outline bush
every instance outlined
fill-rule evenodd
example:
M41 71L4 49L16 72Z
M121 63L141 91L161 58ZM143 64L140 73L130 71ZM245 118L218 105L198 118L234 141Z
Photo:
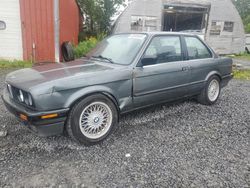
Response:
M245 25L245 31L246 33L250 33L250 23L249 23Z
M97 45L98 41L97 38L93 37L91 37L86 40L79 43L78 46L77 45L74 49L74 52L75 58L79 58L84 56Z

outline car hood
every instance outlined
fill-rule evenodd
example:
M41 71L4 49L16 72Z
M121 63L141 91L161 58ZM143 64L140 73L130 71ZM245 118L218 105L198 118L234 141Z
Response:
M69 63L57 63L59 64L53 63L49 64L40 66L36 66L32 68L28 68L16 71L8 74L6 78L6 82L18 88L31 92L31 90L36 90L38 94L52 92L56 90L63 90L80 87L86 86L90 84L96 84L101 83L101 80L106 80L103 77L105 73L107 81L110 81L109 76L111 74L106 72L111 72L122 66L118 66L106 63L100 63L82 59L80 59Z

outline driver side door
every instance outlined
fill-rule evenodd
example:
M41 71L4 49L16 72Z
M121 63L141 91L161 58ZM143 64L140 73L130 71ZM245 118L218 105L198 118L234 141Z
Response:
M171 101L185 96L189 93L187 91L187 87L189 80L189 70L187 62L183 61L184 59L184 54L182 42L182 38L177 35L168 35L164 36L160 35L153 38L143 56L141 61L134 71L133 83L134 85L133 91L134 103L135 107L140 107L163 102Z

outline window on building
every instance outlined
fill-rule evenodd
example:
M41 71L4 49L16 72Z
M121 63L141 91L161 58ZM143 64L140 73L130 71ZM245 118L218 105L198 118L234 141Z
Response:
M6 28L6 23L4 21L0 21L0 30L5 30Z
M187 47L188 52L188 56L190 60L196 59L200 59L211 58L212 56L211 52L209 50L198 38L194 37L185 37L185 39Z
M212 21L210 32L210 35L220 35L221 33L222 26L223 22L217 21Z
M177 36L158 36L153 39L150 44L144 55L146 57L151 57L156 58L155 61L150 63L149 65L156 64L171 62L180 61L182 60L181 45L180 38Z
M233 32L234 26L234 22L230 22L226 21L225 23L224 21L224 27L223 31L229 32Z
M143 17L139 16L131 16L131 30L134 31L142 31L143 27Z
M157 29L157 18L155 17L146 17L145 20L145 26L147 31L156 31Z

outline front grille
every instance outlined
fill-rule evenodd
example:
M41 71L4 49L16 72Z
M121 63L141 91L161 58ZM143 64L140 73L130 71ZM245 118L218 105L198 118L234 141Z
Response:
M19 89L16 88L12 86L13 99L16 100L18 100L19 93Z

